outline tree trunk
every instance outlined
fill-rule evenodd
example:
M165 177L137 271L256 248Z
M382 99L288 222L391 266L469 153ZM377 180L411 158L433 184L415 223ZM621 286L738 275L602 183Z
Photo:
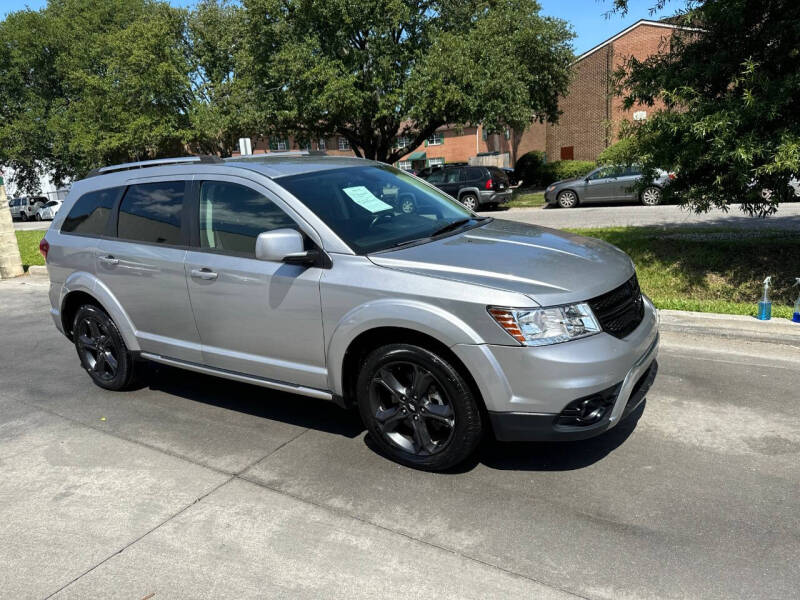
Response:
M23 269L20 255L10 210L8 208L8 203L4 185L0 177L0 279L4 279L19 276L23 274Z

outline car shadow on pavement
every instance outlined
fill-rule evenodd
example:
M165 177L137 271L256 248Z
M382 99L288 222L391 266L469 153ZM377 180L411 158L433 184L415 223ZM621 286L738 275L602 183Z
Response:
M364 430L357 412L343 410L332 402L284 392L197 373L154 363L145 363L141 377L143 387L202 403L263 418L352 438L361 434Z

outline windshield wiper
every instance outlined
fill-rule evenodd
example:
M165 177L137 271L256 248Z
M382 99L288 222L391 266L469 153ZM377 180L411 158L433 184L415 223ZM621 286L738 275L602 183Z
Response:
M463 218L449 223L441 227L433 232L429 237L434 237L441 234L454 230L466 224L472 220L471 218Z

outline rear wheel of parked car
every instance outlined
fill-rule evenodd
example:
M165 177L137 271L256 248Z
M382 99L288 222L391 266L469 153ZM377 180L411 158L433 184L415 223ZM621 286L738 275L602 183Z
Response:
M113 320L99 307L89 304L79 307L73 323L73 338L79 358L83 367L98 386L111 390L121 390L130 384L133 376L133 358Z
M641 200L642 204L649 206L655 206L660 204L662 192L658 187L654 186L650 186L643 191L641 195Z
M460 201L463 205L470 210L475 211L479 208L479 202L477 197L473 194L466 194L461 197Z
M369 433L382 452L397 462L416 468L434 471L444 470L465 460L475 449L480 440L482 432L481 418L477 400L463 375L446 359L422 347L408 344L389 344L372 351L363 363L357 381L357 399L361 417Z
M557 201L560 207L565 208L575 208L578 204L578 198L576 193L570 190L566 190L559 193L557 197Z

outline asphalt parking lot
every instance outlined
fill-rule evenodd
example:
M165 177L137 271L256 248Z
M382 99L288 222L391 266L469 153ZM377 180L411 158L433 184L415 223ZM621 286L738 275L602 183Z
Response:
M644 408L604 437L568 444L484 444L475 460L452 474L428 474L400 467L375 454L355 415L326 403L162 367L148 367L141 389L115 394L95 387L79 367L74 349L54 328L47 312L46 284L24 278L0 283L0 468L0 595L7 598L380 598L789 598L800 590L800 418L796 409L800 347L664 335L659 375Z

